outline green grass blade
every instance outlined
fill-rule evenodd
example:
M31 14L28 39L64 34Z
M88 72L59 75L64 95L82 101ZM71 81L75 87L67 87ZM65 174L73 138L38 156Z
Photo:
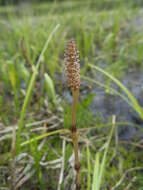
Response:
M27 105L30 99L30 97L34 84L38 71L42 58L47 48L49 43L52 38L53 35L59 27L60 25L58 24L53 30L47 40L44 46L37 62L37 63L36 67L33 67L34 72L33 73L28 87L25 99L24 100L23 107L22 105L22 110L20 114L19 126L17 134L16 143L16 154L18 154L20 150L20 137L23 125L24 125L24 117L26 110Z
M93 79L91 79L88 77L83 76L80 78L82 78L88 81L96 84L104 88L109 90L115 94L119 96L132 107L133 107L132 101L131 103L128 98L120 93L116 90L112 88L107 86L108 85L103 84L100 82Z
M99 180L98 178L100 169L100 162L99 164L100 153L98 153L100 152L96 153L96 155L94 167L93 181L92 184L92 190L98 190L98 186Z
M22 143L21 142L21 147L22 147L29 144L42 139L48 136L55 135L63 132L63 129L58 130L47 133L45 133L36 137L33 138ZM64 131L65 133L65 130Z
M10 81L14 94L14 98L16 115L18 115L19 111L19 103L20 105L19 100L17 93L17 78L15 66L13 62L11 61L10 60L7 64L8 73Z
M109 148L109 147L113 133L114 128L115 126L115 122L114 122L109 135L106 148L104 152L103 158L101 163L99 175L98 180L98 188L97 189L99 190L102 182L103 176L104 178L104 173L106 165L107 155ZM115 119L115 116L114 117Z
M46 87L49 99L52 99L53 102L56 106L57 101L56 100L56 95L53 81L52 80L48 74L46 73L44 74L45 80L45 87Z
M88 168L87 177L87 190L90 190L91 189L90 185L91 187L91 170L90 157L90 151L88 143L87 144L86 148L87 160L87 170Z
M102 73L109 78L119 86L124 92L128 97L132 103L133 105L134 110L139 114L142 119L143 119L143 111L141 107L138 103L136 99L134 98L132 94L120 81L110 74L99 67L94 65L89 64L90 67L93 68Z
M37 141L34 141L33 145L32 143L30 144L31 152L35 162L34 165L34 166L36 169L37 176L40 184L42 179L42 174L40 164L40 153L38 149L38 146Z

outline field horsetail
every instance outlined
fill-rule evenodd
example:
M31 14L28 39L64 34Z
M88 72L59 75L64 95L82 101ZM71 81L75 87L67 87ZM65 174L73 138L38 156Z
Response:
M72 38L68 43L66 48L65 55L65 69L67 81L67 83L70 88L72 92L73 100L72 104L71 123L71 132L73 144L74 149L75 163L75 168L77 176L76 186L76 190L81 189L80 180L80 167L78 151L78 136L76 122L76 110L78 102L79 93L80 81L80 68L79 61L80 63L79 56L79 52L76 45L75 40Z

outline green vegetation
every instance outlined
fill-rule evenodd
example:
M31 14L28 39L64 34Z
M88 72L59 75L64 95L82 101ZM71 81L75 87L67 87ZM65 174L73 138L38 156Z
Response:
M143 39L142 30L143 12L142 1L136 1L130 0L126 1L120 0L116 1L100 0L95 1L90 0L86 1L68 1L33 4L20 4L16 6L6 6L0 7L0 28L1 32L0 39L0 140L1 144L0 153L0 187L11 189L51 189L66 190L70 189L74 190L75 178L73 156L72 139L70 132L71 95L68 90L63 76L64 70L64 52L66 43L71 37L75 38L79 50L81 63L81 82L79 104L77 107L77 125L79 132L79 142L81 170L81 178L82 190L97 190L101 189L122 190L142 190L143 186L142 178L143 164L143 156L141 136L142 130L141 128L143 116L142 108L132 91L123 84L123 78L131 72L140 72L143 67ZM95 98L98 94L96 90L97 86L105 87L105 96L111 95L117 97L130 105L130 109L138 114L137 118L138 122L134 122L126 120L118 121L118 115L116 115L117 122L113 122L115 116L109 115L106 119L104 113L97 110L92 110L91 106ZM118 129L122 126L126 131L126 127L133 127L137 130L139 135L134 136L127 140L121 139L118 133Z

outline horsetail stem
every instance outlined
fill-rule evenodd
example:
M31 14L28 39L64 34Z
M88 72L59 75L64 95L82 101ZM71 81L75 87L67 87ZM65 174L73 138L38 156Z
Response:
M78 136L76 122L76 112L78 101L79 94L80 80L80 68L79 61L80 63L79 57L79 53L74 39L73 38L68 42L67 47L65 53L65 63L66 61L65 70L67 79L67 83L70 88L71 88L73 99L72 105L71 122L71 132L73 144L74 149L75 163L75 168L77 176L76 183L76 189L78 190L81 188L80 181L80 165L78 151Z

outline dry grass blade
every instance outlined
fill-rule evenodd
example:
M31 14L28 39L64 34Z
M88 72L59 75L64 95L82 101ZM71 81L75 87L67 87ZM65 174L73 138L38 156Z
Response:
M15 190L16 190L24 184L22 183L24 183L32 177L36 171L34 168L33 170L25 175L17 184L14 189Z
M66 140L63 140L62 153L62 158L61 169L59 181L57 190L60 190L61 189L61 185L63 180L64 173L64 169L65 155L65 150L66 144Z

